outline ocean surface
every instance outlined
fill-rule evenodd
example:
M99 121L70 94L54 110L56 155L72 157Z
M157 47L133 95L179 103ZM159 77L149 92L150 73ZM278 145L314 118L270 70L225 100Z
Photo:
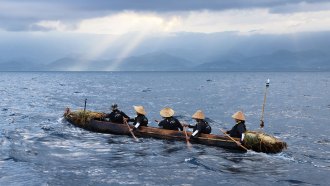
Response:
M0 72L0 185L174 185L329 185L330 179L330 72L324 72L162 72ZM246 114L248 130L258 130L265 90L265 80L270 79L265 108L265 125L264 132L275 136L287 142L288 149L278 154L270 154L250 152L240 153L216 147L194 144L190 150L183 141L171 141L147 138L141 138L139 143L129 136L94 133L75 127L62 118L65 107L69 107L74 110L83 109L85 99L87 99L87 110L110 112L111 103L117 103L121 110L134 117L133 105L144 105L151 126L157 126L153 121L160 118L159 111L166 106L172 107L180 120L193 124L191 116L197 109L202 109L210 122L213 134L220 134L219 128L230 129L234 123L231 115L240 109Z

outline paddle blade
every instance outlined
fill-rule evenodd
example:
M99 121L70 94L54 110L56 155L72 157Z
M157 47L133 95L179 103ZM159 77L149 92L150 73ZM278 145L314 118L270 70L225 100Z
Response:
M187 146L190 150L192 148L192 144L188 141L187 142Z

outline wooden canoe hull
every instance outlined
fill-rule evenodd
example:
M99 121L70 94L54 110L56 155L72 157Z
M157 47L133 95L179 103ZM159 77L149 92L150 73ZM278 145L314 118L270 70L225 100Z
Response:
M103 121L92 119L88 121L81 123L74 122L70 114L65 114L64 116L67 121L78 127L88 130L96 132L112 134L127 135L131 135L127 125L123 124L119 124L106 121ZM182 141L186 140L185 132L183 131L168 130L159 128L151 127L145 127L141 126L138 130L134 131L134 135L138 137L148 137L160 139L177 140ZM201 134L198 138L190 141L192 143L202 144L211 146L215 146L224 148L229 149L241 151L246 151L241 147L239 146L233 141L227 137L218 135L210 134ZM133 129L133 125L129 125L130 129ZM192 133L187 131L188 137ZM238 141L240 139L234 139Z
M248 149L258 152L271 153L278 153L287 148L287 144L284 142L272 136L263 133L252 131L246 131L244 140L242 144L246 148L245 149L236 144L241 140L237 138L230 139L226 136L210 134L201 134L198 138L190 140L191 143L195 143L225 148L244 152ZM64 115L65 119L76 126L92 131L104 133L124 135L132 135L130 131L133 127L133 125L119 124L106 121L103 120L104 114L99 112L83 111L71 112L68 107ZM161 139L176 140L186 141L186 136L184 131L167 130L159 128L151 127L140 127L138 130L134 131L134 135L138 137L149 137ZM187 132L188 136L191 136L191 132Z

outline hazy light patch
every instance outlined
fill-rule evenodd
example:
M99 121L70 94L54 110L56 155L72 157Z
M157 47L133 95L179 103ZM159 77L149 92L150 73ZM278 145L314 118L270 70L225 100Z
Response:
M93 60L97 59L104 54L107 49L114 43L118 40L119 37L117 36L107 36L102 39L102 41L96 43L91 45L89 50L84 54L82 55L82 59L80 65L75 67L76 69L81 68L86 68L83 70L87 70L86 69Z
M48 30L63 32L65 32L69 30L69 27L65 24L58 20L54 21L41 21L32 25L31 27L36 28L36 27L41 29Z
M118 66L123 62L122 60L127 57L129 57L131 53L143 40L146 37L147 33L148 32L138 32L127 46L124 48L123 49L121 53L119 53L114 62L108 66L109 67L105 69L108 71L114 71L118 70Z
M99 42L95 44L96 46L91 47L89 51L84 55L86 59L95 59L100 56L114 43L118 40L119 37L117 36L108 36L104 38Z
M178 23L177 18L174 16L169 18L165 18L160 16L153 13L144 13L126 12L122 12L117 14L105 17L89 19L84 20L80 22L78 28L76 32L88 33L97 34L125 34L131 32L148 32L153 33L162 32L166 32L170 31L172 27L175 27Z

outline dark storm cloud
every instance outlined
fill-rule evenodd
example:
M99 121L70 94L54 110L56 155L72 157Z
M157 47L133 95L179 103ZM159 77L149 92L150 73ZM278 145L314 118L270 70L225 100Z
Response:
M138 11L168 12L183 11L204 10L221 11L231 9L268 8L271 12L278 13L287 13L291 11L308 11L308 6L303 6L303 8L297 8L303 4L314 5L311 11L315 11L318 9L319 3L328 2L328 0L292 0L288 1L278 0L230 0L226 1L222 0L92 0L46 0L2 0L0 3L0 29L11 30L34 30L39 28L30 24L32 24L41 20L59 20L66 23L75 22L83 19L108 15L112 13L125 10Z
M60 5L62 6L73 7L78 10L96 10L119 11L123 10L150 11L179 11L200 10L204 9L213 10L238 9L253 8L271 8L281 6L292 5L302 3L310 3L312 4L326 2L330 2L327 0L292 0L288 1L278 0L231 0L227 1L221 0L92 0L94 1L86 0L49 0L45 2L44 0L10 0L9 2L22 2L26 3L30 2L36 4L48 4L54 6Z

